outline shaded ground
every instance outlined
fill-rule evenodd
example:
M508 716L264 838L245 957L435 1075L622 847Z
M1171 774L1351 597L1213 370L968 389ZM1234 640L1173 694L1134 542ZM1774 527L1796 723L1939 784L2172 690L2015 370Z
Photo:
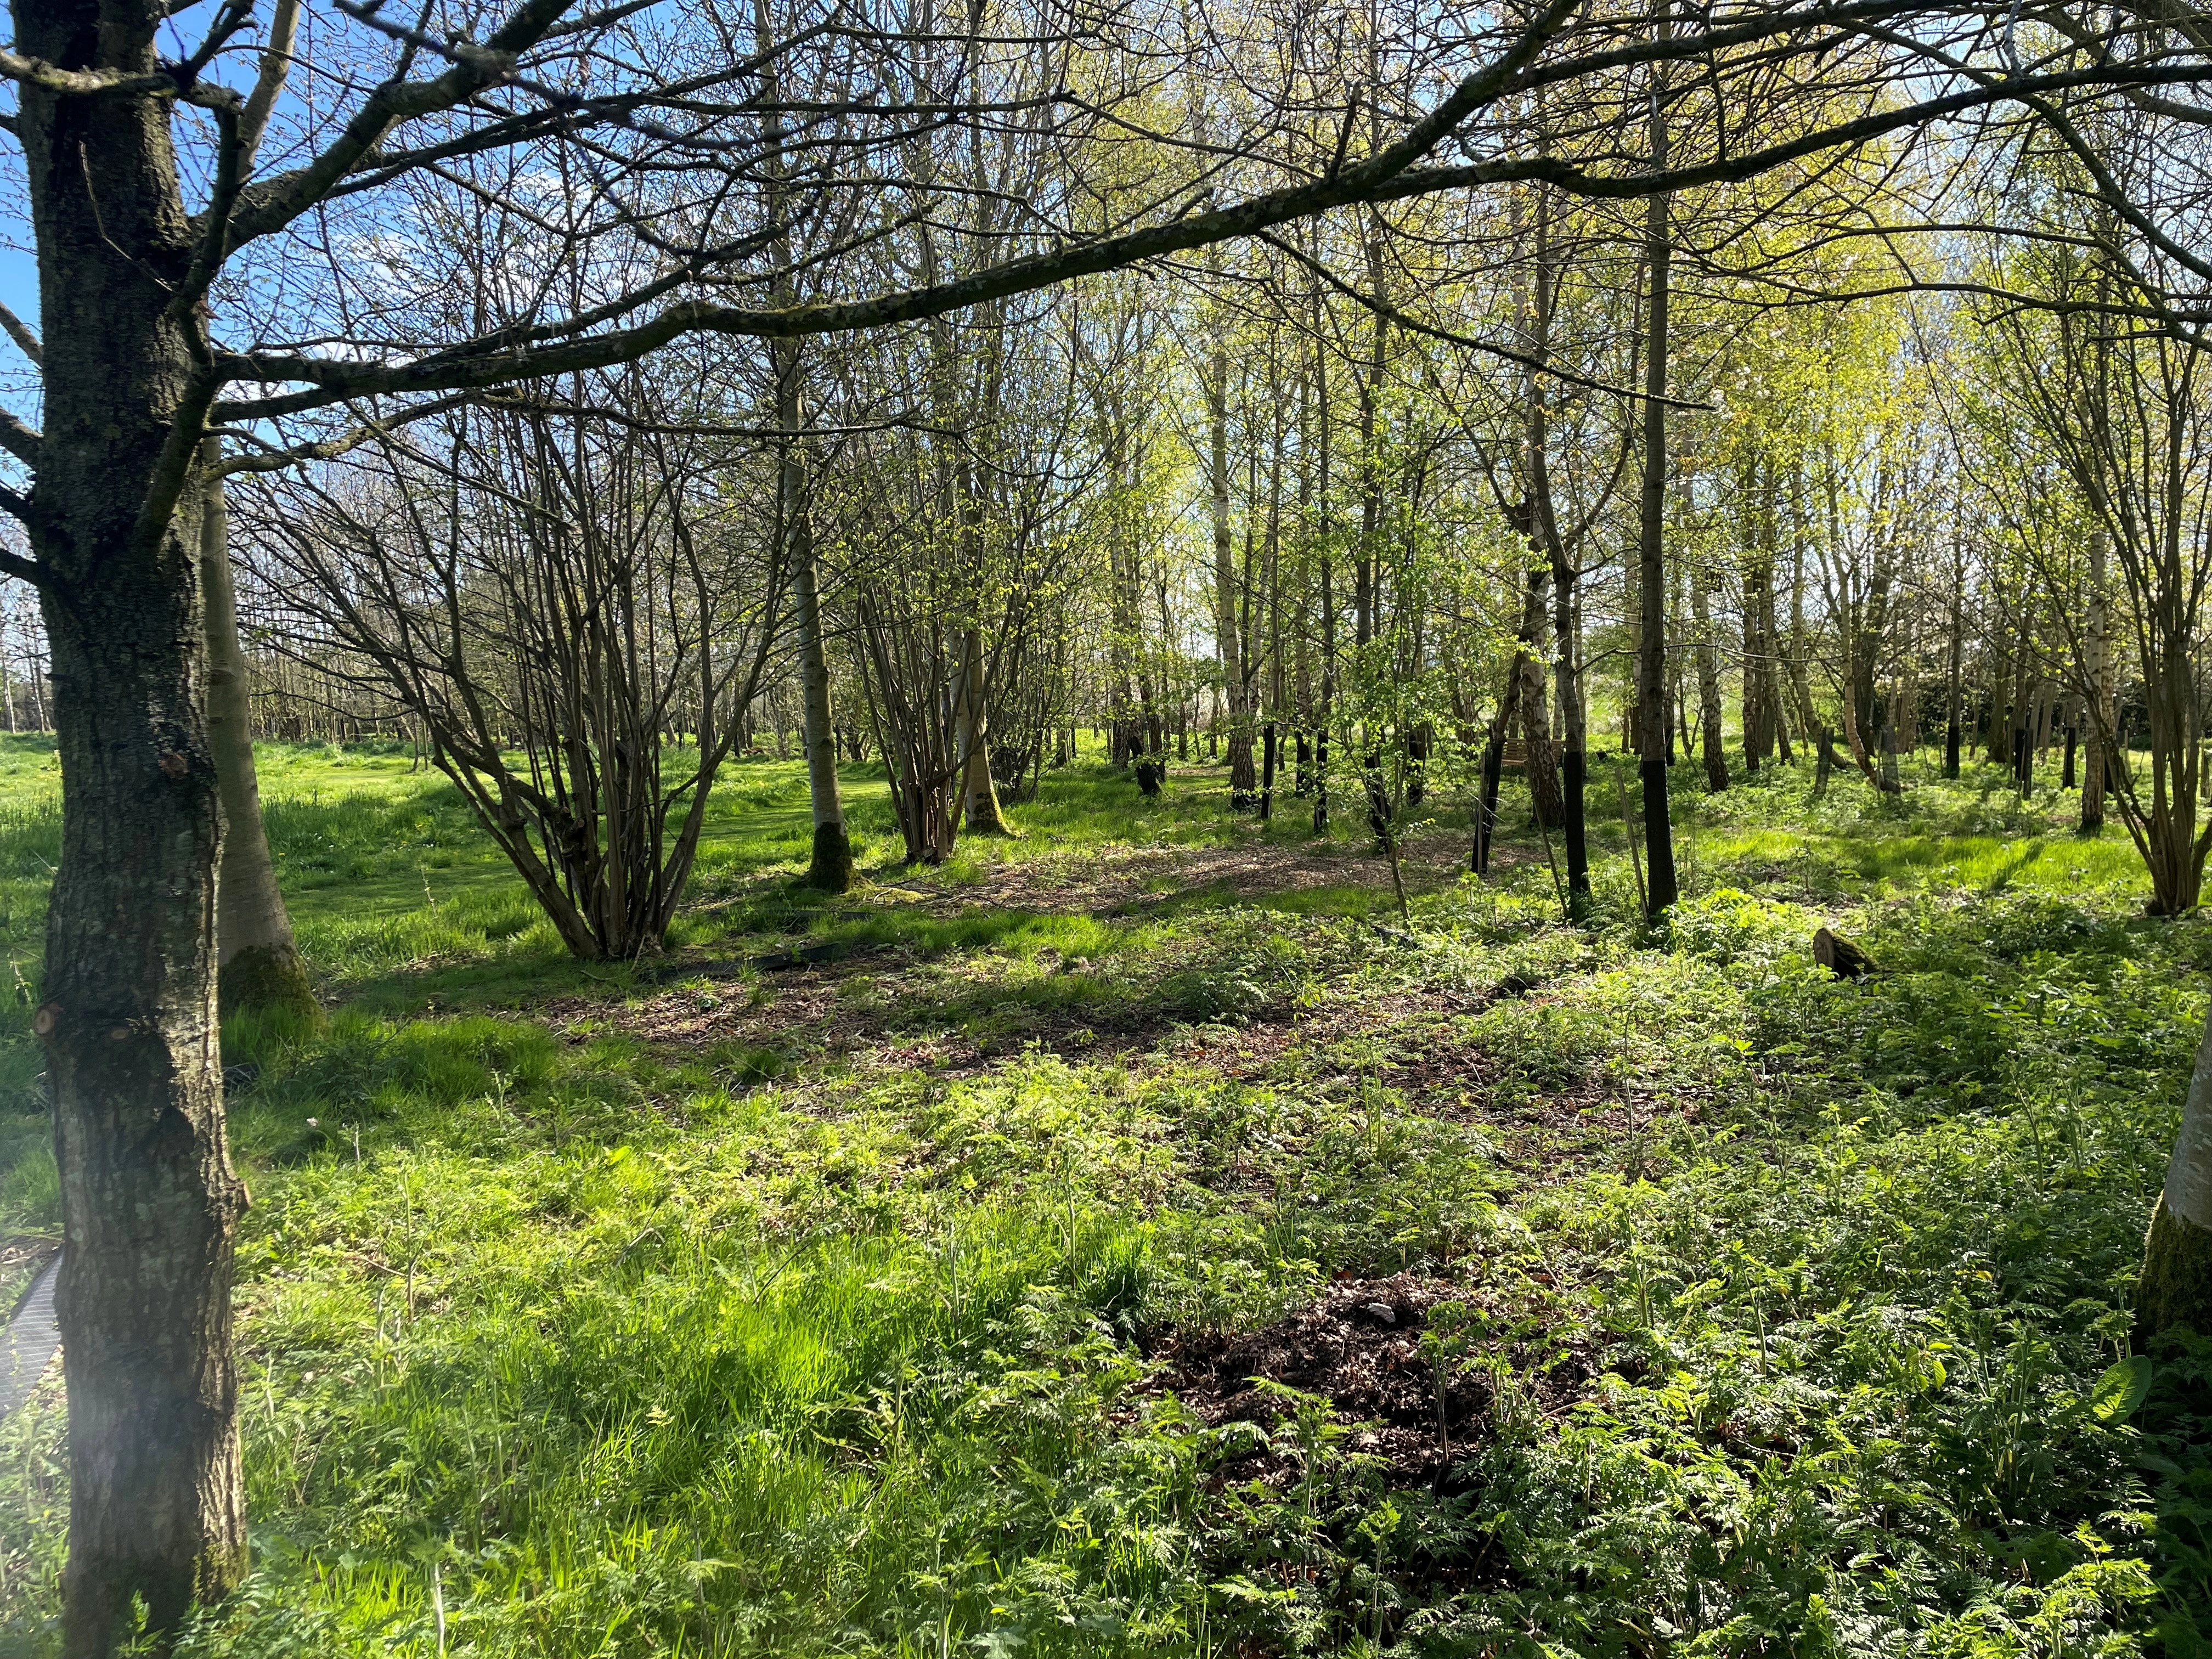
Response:
M573 995L546 1004L544 1012L558 1024L624 1030L653 1042L696 1048L727 1042L856 1059L889 1043L885 1060L967 1069L1014 1044L1036 1044L1068 1056L1146 1049L1171 1025L1190 1023L1190 1010L1146 1008L1140 1000L1086 997L1080 982L1094 966L1088 958L1045 949L1032 953L1048 973L1070 979L1059 994L993 973L1006 964L970 958L958 980L928 971L929 953L909 946L803 939L733 955L726 947L672 957L652 976L684 984L615 1011L602 998ZM954 885L939 885L933 872L902 872L870 889L848 916L890 908L946 918L981 910L1048 917L1082 915L1112 923L1171 917L1194 909L1345 893L1347 902L1286 908L1364 913L1389 888L1389 861L1379 854L1250 839L1223 847L1125 846L1040 854L989 866ZM1401 868L1409 894L1437 891L1457 882L1466 853L1456 834L1439 831L1407 844ZM1287 1024L1286 1011L1252 1007L1234 1023ZM1525 851L1500 847L1496 866L1501 873L1530 860ZM832 905L807 905L793 912L796 921L834 913ZM1522 995L1533 988L1516 981L1497 987L1497 994ZM1423 1005L1432 1011L1452 1002L1429 997ZM1261 1043L1261 1059L1282 1045Z
M1165 915L1196 904L1257 902L1346 886L1388 894L1392 884L1388 859L1369 848L1351 849L1301 839L1289 842L1271 837L1206 848L1160 844L1089 848L995 864L979 881L944 893L915 895L933 908L981 904L998 908L1080 911L1102 917ZM1437 890L1455 882L1468 854L1462 836L1440 830L1408 839L1401 849L1401 869L1409 894ZM1499 847L1492 863L1501 872L1530 861L1524 850Z
M949 1081L988 1073L1023 1052L1042 1051L1079 1065L1115 1061L1135 1075L1196 1063L1231 1080L1328 1093L1355 1091L1354 1076L1393 1091L1403 1111L1482 1128L1492 1135L1501 1166L1544 1178L1601 1158L1667 1111L1695 1110L1678 1086L1662 1108L1634 1081L1588 1075L1548 1079L1543 1088L1510 1087L1513 1062L1480 1019L1502 1003L1551 1003L1571 983L1513 971L1472 988L1366 987L1343 964L1322 995L1289 987L1223 1010L1178 1001L1173 981L1133 983L1109 963L1045 947L924 953L908 946L872 945L823 960L767 967L769 954L672 961L663 972L678 983L620 1002L580 995L547 1003L543 1013L574 1042L616 1030L678 1056L722 1056L757 1078L830 1059L866 1075L922 1069ZM1309 890L1368 861L1304 854L1261 844L1193 854L1218 883L1247 878L1260 895ZM1394 925L1373 924L1369 937L1387 951L1402 949ZM1437 836L1427 850L1457 854L1449 837Z

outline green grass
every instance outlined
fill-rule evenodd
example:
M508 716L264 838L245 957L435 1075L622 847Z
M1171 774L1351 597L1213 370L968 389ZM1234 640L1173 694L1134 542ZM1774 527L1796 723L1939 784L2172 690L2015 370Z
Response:
M1042 799L1009 809L1020 838L969 846L942 871L901 872L879 781L849 776L871 884L834 905L795 890L805 820L795 765L747 763L722 797L672 975L568 963L444 786L395 754L289 749L264 757L270 831L308 958L339 1008L319 1035L234 1021L225 1054L264 1068L231 1109L253 1198L240 1255L252 1579L191 1638L193 1653L415 1655L2070 1655L2193 1654L2212 1600L2204 1352L2159 1354L2147 1400L2129 1407L2128 1287L2204 1009L2212 933L2140 916L2144 882L2124 837L2075 838L2057 795L2018 804L1990 774L1882 801L1846 775L1817 804L1802 770L1679 804L1686 899L1663 937L1641 927L1608 775L1594 781L1597 903L1584 926L1563 926L1539 846L1509 800L1512 867L1487 886L1426 869L1406 930L1346 823L1319 848L1296 800L1267 829L1227 812L1218 770L1179 766L1158 804L1100 767L1048 775ZM1447 1488L1402 1480L1355 1423L1281 1384L1247 1420L1212 1420L1162 1382L1169 1356L1401 1273L1447 1298L1425 1340L1477 1403ZM0 1640L50 1652L66 1501L60 1397L53 1387L0 1429ZM0 1218L16 1237L52 1231L57 1201L21 1004L0 1002ZM22 971L34 981L40 859L58 845L43 750L0 744L0 888ZM1237 876L1097 887L1124 848L1342 859L1345 879L1253 892ZM818 996L749 959L800 937L859 952ZM1865 944L1883 971L1856 986L1814 969L1808 940L1826 922ZM1023 902L990 903L994 881L1021 875Z

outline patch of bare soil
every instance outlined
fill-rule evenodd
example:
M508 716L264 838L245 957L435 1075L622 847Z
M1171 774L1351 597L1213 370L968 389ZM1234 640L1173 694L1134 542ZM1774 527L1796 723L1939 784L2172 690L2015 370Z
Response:
M1387 893L1391 885L1389 860L1376 852L1293 848L1253 839L1206 848L1157 844L1088 848L1078 853L1042 852L1000 863L977 878L951 889L915 894L932 910L986 907L1133 915L1174 905L1195 893L1216 892L1240 898L1257 898L1328 886L1361 884ZM1409 893L1432 890L1455 882L1468 854L1462 838L1449 832L1410 838L1401 848L1401 867ZM1501 869L1528 860L1526 853L1500 846L1494 853L1493 866ZM918 884L927 878L917 874L905 879Z
M1390 1486L1451 1490L1450 1466L1491 1433L1499 1390L1491 1374L1448 1361L1440 1399L1437 1370L1423 1351L1422 1334L1445 1304L1471 1306L1480 1318L1483 1304L1467 1287L1413 1273L1384 1279L1339 1280L1314 1302L1260 1331L1243 1334L1178 1332L1158 1346L1153 1355L1166 1364L1149 1387L1172 1394L1209 1425L1244 1421L1270 1431L1294 1415L1294 1404L1261 1385L1261 1379L1328 1400L1330 1420L1346 1433L1341 1446L1382 1460ZM1213 1490L1254 1480L1285 1490L1304 1477L1295 1432L1287 1432L1215 1472ZM1528 1370L1516 1385L1527 1390L1528 1405L1547 1415L1572 1401L1593 1371L1587 1355L1571 1348L1563 1361Z

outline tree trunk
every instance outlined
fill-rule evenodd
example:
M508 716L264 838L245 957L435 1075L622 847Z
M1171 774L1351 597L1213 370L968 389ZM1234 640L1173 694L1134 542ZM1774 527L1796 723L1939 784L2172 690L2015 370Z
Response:
M1540 829L1558 828L1564 816L1559 775L1549 732L1549 702L1544 675L1543 637L1547 621L1545 599L1547 580L1543 568L1532 566L1528 574L1520 648L1513 670L1519 682L1516 698L1524 750L1523 771L1529 788L1533 823Z
M1620 752L1641 757L1643 751L1644 689L1642 678L1643 595L1640 557L1624 559L1623 584L1623 619L1628 648L1621 653L1624 665L1624 684L1621 702L1622 727L1620 738Z
M5 641L5 628L6 612L4 608L0 608L0 716L4 716L6 731L12 735L18 730L15 711L15 695L12 675Z
M1520 706L1525 756L1524 774L1529 787L1533 823L1541 830L1559 827L1564 817L1559 773L1548 726L1548 710L1541 656L1532 652L1522 659Z
M797 439L785 440L778 475L778 506L793 590L803 729L813 836L806 884L824 891L841 894L851 887L854 858L842 808L829 671L819 601L817 559L812 531L811 492ZM777 370L778 424L781 431L796 434L800 425L799 349L795 343L779 343Z
M1388 357L1388 317L1379 309L1371 317L1370 349L1365 374L1358 379L1361 521L1354 568L1354 641L1363 682L1370 673L1367 647L1376 641L1379 617L1384 512L1384 482L1381 451L1380 397ZM1368 708L1360 711L1361 770L1370 829L1380 848L1387 850L1394 809L1385 782L1379 732ZM1387 301L1382 227L1378 210L1370 208L1365 247L1369 288L1380 301ZM1370 119L1371 137L1380 137Z
M2154 886L2149 914L2177 917L2195 911L2200 900L2206 848L2197 825L2198 772L2203 761L2201 722L2191 637L2170 631L2162 633L2144 664L2142 692L2150 731L2150 789L2148 802L2137 792L2138 838Z
M1763 497L1755 490L1759 476L1756 465L1745 468L1746 493L1751 495L1750 555L1743 568L1743 656L1742 684L1743 738L1746 772L1753 773L1771 757L1778 740L1784 742L1776 662L1778 643L1773 585L1777 515L1770 460Z
M1316 835L1326 834L1329 827L1330 735L1336 710L1338 677L1338 631L1334 589L1334 568L1328 538L1325 533L1317 538L1321 625L1322 678L1313 746L1314 805L1311 828ZM1319 481L1316 492L1318 520L1326 526L1330 512L1329 441L1332 418L1325 350L1318 343L1326 337L1318 330L1320 302L1317 292L1313 300L1316 314L1315 371Z
M149 95L65 98L26 85L17 116L39 252L46 426L33 497L32 549L50 575L40 597L51 647L63 793L63 850L48 913L45 1003L35 1013L52 1103L67 1249L58 1294L70 1417L70 1551L64 1575L64 1648L70 1659L101 1659L127 1634L137 1597L157 1633L236 1583L246 1562L230 1305L234 1240L246 1193L232 1170L224 1130L212 951L222 811L206 715L198 490L171 494L197 447L210 391L191 372L202 322L172 298L186 287L192 247L167 127L168 103ZM26 0L16 9L18 50L57 64L151 76L157 65L158 8Z
M2013 674L2003 637L2004 621L1999 615L1996 638L1990 641L1991 662L1986 732L1987 758L1994 764L2008 764L2012 759L2010 688Z
M1242 810L1254 804L1255 786L1237 576L1231 527L1227 416L1228 352L1225 324L1217 313L1212 325L1213 335L1206 388L1208 412L1211 522L1215 583L1217 644L1223 671L1229 733L1231 806Z
M2208 1020L2200 1042L2173 1152L2148 1227L2136 1302L2136 1334L2139 1345L2167 1329L2185 1327L2200 1334L2212 1334L2212 1018Z
M1964 568L1962 561L1954 567L1954 592L1951 611L1948 668L1944 777L1954 780L1960 776L1963 737L1962 683L1964 631Z
M1578 642L1578 608L1575 603L1576 570L1571 561L1562 557L1554 562L1555 629L1558 647L1556 683L1565 720L1561 754L1562 816L1569 894L1578 899L1589 894L1586 810L1587 755L1586 713L1581 692Z
M1790 621L1785 666L1790 698L1803 740L1811 743L1824 728L1813 706L1808 668L1809 642L1804 612L1804 560L1806 535L1802 503L1802 480L1800 472L1794 495L1798 508L1793 513L1794 528L1790 574Z
M2109 597L2107 590L2108 541L2106 530L2101 525L2090 530L2088 550L2089 590L2083 641L2085 677L2090 705L2085 724L2085 748L2079 829L2084 836L2100 833L2105 822L2109 760L2102 732L2114 730L2114 693L2109 635Z
M1711 791L1726 790L1730 781L1723 738L1723 714L1717 653L1711 635L1709 595L1701 561L1692 559L1689 576L1693 625L1696 630L1695 656L1699 692L1701 755Z
M1578 569L1558 523L1549 471L1548 401L1540 365L1547 361L1559 271L1552 240L1550 200L1540 185L1534 192L1530 233L1533 288L1525 306L1516 299L1516 310L1526 319L1520 338L1529 364L1522 382L1526 532L1540 563L1530 571L1528 605L1541 622L1547 574L1551 586L1553 635L1556 645L1553 685L1558 699L1558 766L1553 764L1553 750L1541 719L1524 716L1531 757L1529 777L1539 825L1563 827L1571 909L1589 893L1585 818L1585 724L1577 653ZM1539 699L1543 695L1540 662L1532 680Z
M1638 542L1639 587L1644 600L1638 645L1641 705L1640 753L1647 872L1647 915L1656 921L1679 897L1668 804L1667 758L1670 744L1667 695L1665 526L1668 463L1665 405L1668 377L1670 198L1657 192L1647 203L1645 239L1650 290L1646 325L1644 422ZM1669 162L1662 71L1655 68L1650 104L1650 166L1662 171ZM1671 34L1670 5L1661 0L1656 27L1662 40Z
M1520 659L1517 653L1506 675L1499 708L1494 718L1482 759L1470 862L1471 872L1479 876L1487 874L1493 847L1504 750L1516 716L1523 680L1519 672Z
M963 633L961 663L954 687L954 720L958 795L954 820L969 834L1008 834L1008 829L1001 813L988 758L988 720L980 629L969 628Z
M283 902L262 819L252 738L248 668L240 641L234 583L228 549L228 515L222 483L214 473L221 460L221 441L210 439L201 445L202 465L208 477L200 529L199 558L208 662L208 736L224 819L216 927L220 1012L282 1007L313 1019L319 1011Z

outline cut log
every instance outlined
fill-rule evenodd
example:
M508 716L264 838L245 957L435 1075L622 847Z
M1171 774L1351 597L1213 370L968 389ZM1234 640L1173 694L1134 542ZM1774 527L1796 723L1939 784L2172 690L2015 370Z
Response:
M1863 950L1824 927L1817 931L1813 939L1813 954L1819 963L1840 977L1854 980L1863 979L1875 970L1873 960Z

